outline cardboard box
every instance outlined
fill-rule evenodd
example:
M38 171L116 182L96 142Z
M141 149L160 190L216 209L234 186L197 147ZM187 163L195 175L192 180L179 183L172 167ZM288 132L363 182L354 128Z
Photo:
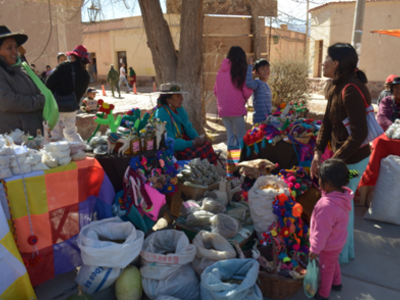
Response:
M171 215L175 217L179 217L180 213L180 211L183 201L192 200L197 200L201 198L204 194L207 191L216 190L214 189L219 189L219 183L214 183L216 184L211 185L206 189L199 189L183 185L182 183L178 183L176 187L177 187L177 190L172 197L171 201L170 202L170 211Z

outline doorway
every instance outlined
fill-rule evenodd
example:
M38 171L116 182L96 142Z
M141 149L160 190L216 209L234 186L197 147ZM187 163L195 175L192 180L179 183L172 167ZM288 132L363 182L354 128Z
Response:
M318 41L318 65L317 63L318 72L317 77L321 78L322 76L322 70L323 52L323 40L319 40L321 41Z
M118 53L117 51L118 63L118 72L122 66L122 64L125 64L125 72L127 72L128 66L127 67L126 51L119 51Z

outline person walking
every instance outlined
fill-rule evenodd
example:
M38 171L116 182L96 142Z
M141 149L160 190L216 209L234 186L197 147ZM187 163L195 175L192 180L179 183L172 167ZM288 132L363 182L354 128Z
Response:
M227 146L238 146L246 133L244 117L247 113L245 105L253 90L246 86L246 80L247 66L246 55L243 49L237 45L230 48L230 49L226 58L222 62L220 70L218 71L214 88L214 93L217 98L218 115L221 117L227 132Z
M114 92L114 88L115 86L117 90L119 95L119 98L121 98L120 90L119 85L119 76L118 72L114 69L114 65L112 64L111 63L107 78L107 82L110 84L112 92L112 96L115 97Z
M51 131L51 135L59 138L64 135L67 140L71 142L83 142L77 131L76 120L77 111L79 108L80 100L85 93L89 85L90 77L86 69L86 65L90 63L89 54L85 46L81 45L77 45L74 50L66 53L71 59L71 61L66 61L59 64L46 80L46 85L53 93L60 107L59 124ZM62 97L71 96L74 92L76 104L75 102L71 107L65 108L61 105L60 98Z
M328 94L328 102L322 125L317 138L314 156L311 166L311 177L318 177L318 173L321 163L321 157L327 147L329 141L334 153L333 158L342 159L350 170L357 170L361 176L368 165L371 149L369 144L361 147L368 135L367 117L365 111L365 100L370 106L371 102L371 96L366 84L368 81L365 73L357 68L358 60L358 56L354 47L346 43L336 43L328 48L327 56L323 64L323 75L333 79L333 85ZM351 208L347 230L348 231L347 242L342 251L339 257L340 264L347 264L350 260L355 258L354 243L354 204L351 200ZM355 193L359 184L360 178L352 178L347 186ZM342 121L348 118L351 131L350 135Z
M136 74L132 67L129 67L129 75L130 81L129 83L132 88L135 82L136 84Z
M120 69L120 75L119 84L119 88L121 88L121 83L122 85L123 81L128 89L127 93L129 93L129 85L127 81L126 76L127 76L125 66L127 66L123 63Z

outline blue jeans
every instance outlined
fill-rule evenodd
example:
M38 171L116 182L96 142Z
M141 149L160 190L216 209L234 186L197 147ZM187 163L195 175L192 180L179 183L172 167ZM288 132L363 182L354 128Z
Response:
M119 82L119 87L121 87L121 85L124 81L126 85L127 87L129 92L129 88L130 88L126 78L125 76L121 76Z
M235 117L222 117L222 120L226 129L227 133L227 145L230 146L239 146L241 141L246 133L245 125L244 116L239 116ZM236 130L236 135L235 133Z
M346 243L341 252L339 256L339 263L342 265L348 264L350 259L351 260L355 258L354 241L354 202L352 199L352 209L350 212L349 222L347 228L348 234ZM351 179L347 187L351 189L355 195L359 183L363 174L364 173L369 162L370 157L368 157L356 164L351 164L347 165L349 170L355 170L359 171L359 176L355 178Z

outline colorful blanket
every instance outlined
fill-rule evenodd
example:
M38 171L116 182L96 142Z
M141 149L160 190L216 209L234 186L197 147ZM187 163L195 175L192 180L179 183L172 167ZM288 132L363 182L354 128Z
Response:
M58 275L71 271L82 264L80 251L76 243L77 236L81 228L94 220L112 217L111 206L115 193L110 181L99 163L94 158L88 158L82 161L73 162L68 165L44 171L37 171L25 175L26 190L28 199L30 220L29 222L28 211L25 199L24 184L20 176L15 176L6 180L6 186L11 209L11 215L7 203L3 185L0 185L0 202L12 230L11 216L13 217L16 230L16 238L18 242L22 258L26 264L32 259L32 254L36 257L38 252L42 260L37 265L30 263L27 268L32 285L36 286ZM31 236L31 225L33 234L37 239L37 253L32 245L32 238L28 241ZM3 284L0 280L0 288Z

